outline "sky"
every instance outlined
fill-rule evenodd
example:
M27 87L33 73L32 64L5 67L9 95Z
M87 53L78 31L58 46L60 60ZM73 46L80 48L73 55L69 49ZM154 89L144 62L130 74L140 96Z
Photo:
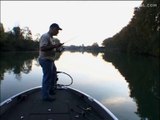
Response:
M53 23L58 23L63 30L59 32L59 33L56 37L62 42L66 42L66 45L92 45L93 43L97 43L101 45L104 39L111 37L120 31L124 27L128 24L133 16L134 8L141 5L142 1L1 1L1 21L0 21L3 25L6 31L13 29L13 27L18 26L21 28L27 27L31 30L33 37L38 33L41 35L49 31L49 26Z

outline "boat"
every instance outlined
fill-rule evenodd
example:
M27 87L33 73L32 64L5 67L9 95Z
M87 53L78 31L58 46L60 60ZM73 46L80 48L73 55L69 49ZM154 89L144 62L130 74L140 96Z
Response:
M116 116L108 109L98 101L92 97L85 93L81 91L71 87L68 85L57 84L56 89L56 94L54 95L56 99L52 102L50 102L42 101L41 96L41 86L35 87L24 91L13 96L1 103L0 104L0 119L3 120L118 120ZM63 73L67 75L73 80L69 74L68 74L64 72L60 72L58 73ZM72 84L73 81L70 83Z

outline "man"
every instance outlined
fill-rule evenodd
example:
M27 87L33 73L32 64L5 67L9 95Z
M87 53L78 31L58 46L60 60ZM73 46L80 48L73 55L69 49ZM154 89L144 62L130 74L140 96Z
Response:
M56 66L55 66L53 57L55 53L54 54L55 50L56 49L60 48L63 44L59 43L57 45L57 43L55 44L53 36L56 36L59 32L59 30L62 30L59 26L58 24L54 23L50 25L49 30L49 31L41 36L39 43L39 48L40 46L39 53L39 62L42 68L43 73L42 88L42 99L45 101L52 101L56 99L52 97L51 94L54 94L54 86L56 82L57 77L56 70Z

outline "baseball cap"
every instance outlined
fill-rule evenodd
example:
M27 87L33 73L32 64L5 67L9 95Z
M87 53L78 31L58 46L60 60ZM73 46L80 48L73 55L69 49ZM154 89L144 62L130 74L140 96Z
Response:
M50 25L50 28L59 28L57 29L62 30L62 27L61 29L57 23L54 23Z

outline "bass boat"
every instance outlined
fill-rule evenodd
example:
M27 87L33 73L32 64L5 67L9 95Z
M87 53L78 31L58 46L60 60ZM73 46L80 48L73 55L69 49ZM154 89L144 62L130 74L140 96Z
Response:
M56 87L56 94L54 95L56 99L52 102L50 102L42 101L41 96L41 86L35 87L17 94L6 100L0 104L0 119L3 120L118 120L114 114L108 109L98 101L87 94L71 87L70 86L73 82L73 81L72 77L68 74L64 72L57 72L57 74L58 74L62 73L67 75L71 79L71 83L67 85L57 84Z

